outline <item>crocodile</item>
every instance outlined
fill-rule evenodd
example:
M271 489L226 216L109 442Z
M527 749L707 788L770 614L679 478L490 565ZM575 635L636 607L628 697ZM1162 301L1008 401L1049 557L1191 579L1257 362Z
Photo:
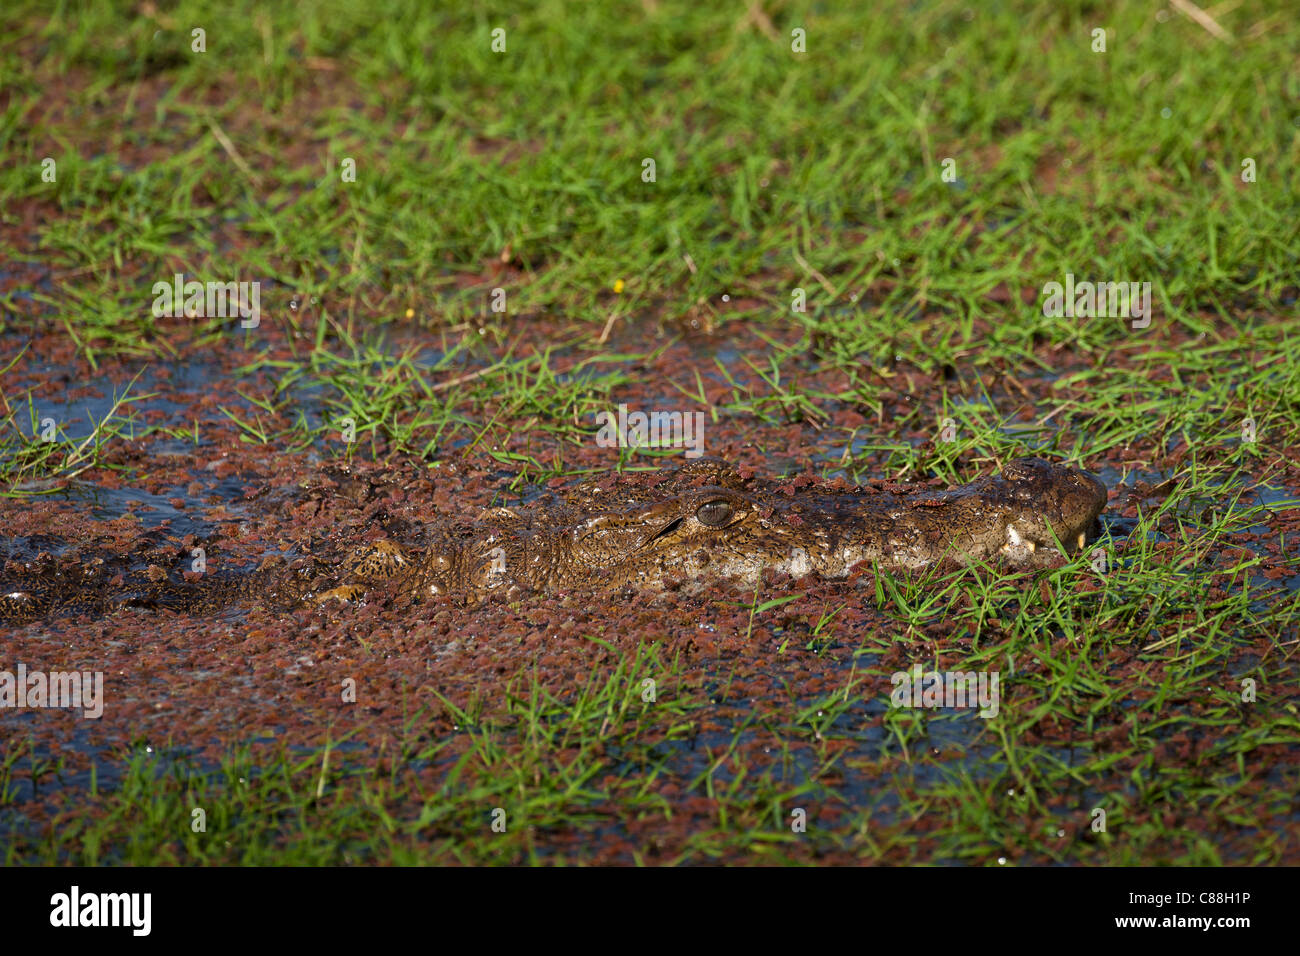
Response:
M164 580L114 592L104 586L103 573L35 572L0 576L0 620L30 619L58 607L106 610L122 604L159 605L190 612L210 611L239 602L285 606L357 600L378 587L475 603L491 596L627 588L657 592L724 579L752 589L769 569L792 577L846 578L857 564L916 571L940 563L994 563L1016 569L1044 567L1083 548L1107 501L1105 484L1086 472L1031 456L1007 462L1001 472L952 489L879 481L851 487L805 479L778 481L745 474L721 459L702 458L650 475L607 474L521 507L490 507L471 522L431 528L420 550L383 538L358 546L337 570L331 587L317 586L317 579L274 566L241 577L194 582Z

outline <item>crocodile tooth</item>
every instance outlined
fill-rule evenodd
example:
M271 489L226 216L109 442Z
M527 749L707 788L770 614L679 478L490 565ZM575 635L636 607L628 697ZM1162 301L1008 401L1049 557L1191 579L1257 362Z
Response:
M1013 526L1008 525L1006 529L1007 533L1007 543L1005 548L1013 549L1024 546L1032 555L1036 550L1036 544L1031 540L1022 537Z

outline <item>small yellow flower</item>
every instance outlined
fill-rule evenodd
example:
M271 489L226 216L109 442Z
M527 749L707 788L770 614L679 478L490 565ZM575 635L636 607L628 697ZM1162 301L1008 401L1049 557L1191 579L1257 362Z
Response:
M408 308L405 313L405 318L410 319L414 317L415 313L412 308Z
M621 294L625 288L624 280L620 279L616 279L613 285L613 290L615 294Z

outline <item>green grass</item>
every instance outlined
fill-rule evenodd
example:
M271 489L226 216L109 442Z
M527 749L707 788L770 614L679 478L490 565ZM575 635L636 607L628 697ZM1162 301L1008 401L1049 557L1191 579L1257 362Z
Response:
M604 833L635 834L639 862L795 861L844 852L864 861L1294 863L1296 762L1260 756L1300 747L1294 655L1300 594L1261 575L1246 533L1292 502L1262 504L1243 492L1283 479L1300 436L1300 178L1300 37L1291 3L1273 0L1221 12L1230 43L1154 3L764 4L775 34L742 18L747 3L454 4L435 12L422 3L162 4L154 17L127 3L19 3L0 14L0 279L0 390L0 495L27 497L104 466L108 442L200 434L132 418L133 390L83 436L43 441L30 391L7 378L32 323L64 334L88 369L166 363L188 347L239 351L241 379L268 373L270 389L231 382L218 409L248 443L434 463L453 455L490 456L517 473L515 488L584 471L568 453L591 442L593 415L612 407L691 319L715 327L692 361L661 381L666 398L754 428L761 444L794 425L847 477L939 475L955 483L1015 454L1044 450L1076 463L1124 459L1135 473L1177 462L1169 493L1147 499L1101 575L1084 558L1028 581L976 569L939 577L881 574L856 595L887 621L864 637L829 606L786 593L739 596L754 628L779 629L779 655L846 653L839 689L811 695L794 686L752 708L727 699L727 666L689 667L641 643L564 699L521 670L495 699L412 703L407 735L382 755L332 748L307 754L236 746L217 766L131 753L104 764L113 785L66 789L53 819L11 830L5 863L557 862L591 859ZM877 737L859 731L886 704L898 646L923 661L944 640L943 670L1000 670L1011 687L998 717L969 729L963 716L887 708ZM150 315L151 286L180 270L191 277L263 281L265 318L287 341ZM1152 327L1043 316L1041 288L1065 276L1152 282ZM0 823L21 810L26 785L60 779L60 763L9 734L0 764ZM520 347L517 332L536 320L563 321L565 336L539 351ZM869 422L855 430L830 425L830 410L849 407ZM766 343L729 361L719 351L745 333ZM935 759L930 741L959 738L962 759ZM957 428L953 443L919 443L949 417ZM794 807L818 808L806 834L789 829ZM744 763L753 739L772 742L767 764ZM666 689L652 705L639 696L647 676ZM807 29L807 54L790 51L793 28ZM207 53L190 52L193 27L206 29ZM193 807L207 809L207 833L190 829ZM662 798L664 780L701 804ZM507 809L507 832L491 831L492 808ZM492 289L505 289L507 314L490 311ZM504 55L489 48L495 27L508 30ZM1241 701L1245 678L1258 682L1259 702ZM1196 739L1191 756L1170 757L1168 746ZM57 161L57 182L41 181L43 158ZM1107 28L1107 52L1090 49L1097 26ZM1232 842L1257 829L1248 857Z
M316 338L288 377L326 385L332 411L356 417L363 440L381 429L389 449L428 457L512 419L580 441L578 428L624 380L617 374L557 390L544 357L530 365L495 355L500 367L460 387L427 379L459 358L478 327L498 345L509 338L504 319L488 310L489 289L505 289L509 317L557 314L602 330L609 320L669 320L724 292L756 298L764 307L721 320L795 322L855 384L833 396L789 390L788 350L776 349L762 394L740 384L715 413L809 418L825 398L878 407L883 383L863 381L862 363L898 360L924 369L1043 368L1027 343L1044 340L1068 349L1077 363L1053 387L1074 386L1055 424L1086 433L1099 453L1148 434L1231 432L1246 415L1279 447L1295 439L1296 347L1292 324L1261 323L1261 314L1294 315L1300 249L1296 76L1275 68L1297 50L1284 3L1229 16L1230 44L1177 14L1159 23L1149 3L1031 9L936 3L914 11L780 6L771 17L782 38L796 25L810 31L805 55L754 27L737 29L737 10L666 4L654 15L637 3L440 12L396 2L378 17L344 2L278 6L268 11L182 3L151 19L105 3L10 7L0 67L9 76L0 200L37 202L48 214L34 236L0 243L0 257L47 262L59 278L56 293L36 291L93 363L110 354L168 357L176 337L148 313L151 283L174 273L276 282L265 310ZM1153 283L1154 328L1047 318L1015 299L1069 273ZM378 375L354 364L406 310L451 340L444 364L423 371L390 356ZM992 428L973 408L954 408L963 437ZM1157 346L1175 328L1206 337L1193 348ZM588 364L617 364L630 356L586 343ZM314 319L289 310L290 293L321 300ZM191 23L208 30L207 53L190 52ZM505 393L501 416L483 421L484 398ZM297 440L314 441L329 425L299 423ZM492 26L508 29L506 53L490 51ZM1090 30L1107 27L1107 52L1092 52ZM342 158L358 160L357 182L340 181ZM1168 368L1172 386L1153 396L1147 383ZM790 312L792 289L807 290L808 312ZM41 182L40 161L58 162L58 183ZM656 158L658 181L641 182L641 160ZM260 351L252 334L213 340ZM1256 160L1257 182L1240 182L1243 157ZM192 105L214 90L225 98L216 110ZM955 159L958 183L942 181L942 159ZM1012 304L989 298L999 287L1013 291ZM55 89L61 109L43 109Z
M703 296L748 290L788 310L791 287L808 287L813 315L832 315L850 287L865 287L886 316L920 304L944 312L943 336L903 342L935 363L970 343L971 319L1004 315L986 296L1001 283L1039 285L1068 271L1149 278L1168 322L1204 323L1203 312L1234 314L1241 300L1269 303L1296 279L1295 78L1276 66L1296 54L1285 3L1237 13L1238 30L1260 25L1260 34L1225 45L1180 16L1159 24L1147 2L1100 10L1070 3L1030 10L1002 3L966 22L962 3L936 3L919 10L782 6L772 22L810 31L808 54L752 29L736 30L737 10L666 4L652 16L637 3L542 5L525 14L508 4L432 15L420 4L393 3L381 15L348 3L287 4L252 14L235 6L181 3L158 18L125 18L119 4L65 4L46 19L35 5L8 8L3 68L10 78L0 198L37 200L65 214L40 227L43 252L61 268L85 270L59 291L90 351L158 348L137 270L274 278L308 294L329 293L335 315L394 319L409 305L427 323L455 323L486 314L486 288L456 289L506 249L527 278L505 283L512 315L551 310L603 325L612 281L629 282L618 310L681 309ZM1093 350L1127 334L1112 322L1073 328L1057 327ZM188 25L205 24L209 52L189 52ZM60 162L58 183L41 183L38 163L47 155ZM54 88L76 120L39 109ZM230 95L218 109L190 105L211 89ZM1108 27L1108 52L1091 52L1090 28ZM489 50L492 25L508 29L507 53ZM1242 158L1256 159L1258 182L1239 182ZM357 159L357 182L341 182L338 163ZM955 159L959 183L942 182L942 158ZM657 159L657 182L641 182L644 157Z

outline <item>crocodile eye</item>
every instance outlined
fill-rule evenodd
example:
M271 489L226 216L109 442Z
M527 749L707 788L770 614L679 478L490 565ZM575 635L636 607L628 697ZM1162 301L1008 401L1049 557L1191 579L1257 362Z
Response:
M732 504L724 499L716 499L705 502L696 511L696 518L704 525L710 527L721 527L729 522L733 514Z

